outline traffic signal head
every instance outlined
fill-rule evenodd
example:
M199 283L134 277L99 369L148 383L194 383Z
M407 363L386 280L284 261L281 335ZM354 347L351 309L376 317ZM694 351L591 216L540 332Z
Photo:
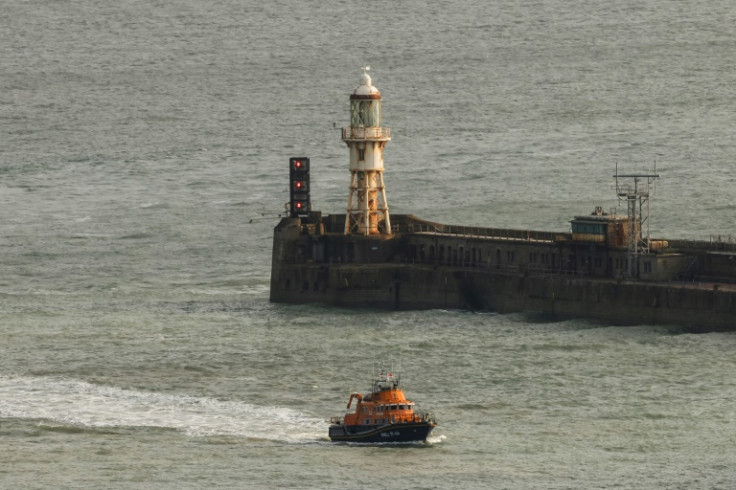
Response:
M310 210L309 177L309 158L303 157L292 157L290 160L290 213L292 217L307 216Z

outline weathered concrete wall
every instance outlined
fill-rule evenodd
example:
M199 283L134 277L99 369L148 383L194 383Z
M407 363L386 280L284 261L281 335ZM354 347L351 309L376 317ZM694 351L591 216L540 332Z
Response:
M646 324L664 324L683 325L699 331L736 330L736 291L707 289L681 284L651 284L609 280L568 278L543 274L512 274L496 271L400 264L355 265L295 264L283 271L282 283L272 290L272 301L288 303L320 303L343 306L391 309L482 309L505 313L526 311L542 313L552 318L590 318L617 325Z
M527 311L538 312L554 318L590 318L613 324L677 324L701 331L720 330L736 330L736 284L703 285L655 280L670 277L693 262L692 257L675 254L647 256L647 260L659 261L667 267L654 267L650 281L628 281L599 275L609 258L620 257L620 251L615 250L595 261L596 247L552 241L546 237L497 239L461 234L449 236L424 232L398 234L389 239L382 237L359 237L310 231L297 219L283 219L274 232L270 301L288 303L320 303L352 307L367 307L391 309L477 309L497 311L502 313ZM728 256L710 255L710 260L723 268L733 262Z

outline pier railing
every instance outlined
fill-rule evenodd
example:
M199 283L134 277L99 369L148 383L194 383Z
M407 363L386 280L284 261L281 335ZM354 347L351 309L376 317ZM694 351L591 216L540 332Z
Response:
M696 250L719 251L736 251L736 237L729 235L711 235L709 240L683 240L673 239L668 240L669 246L671 248L679 250Z
M420 223L403 223L393 227L394 231L401 232L419 233L461 236L473 238L481 238L511 240L536 241L552 242L563 233L540 231L475 227L448 225L444 225L438 226L430 224Z

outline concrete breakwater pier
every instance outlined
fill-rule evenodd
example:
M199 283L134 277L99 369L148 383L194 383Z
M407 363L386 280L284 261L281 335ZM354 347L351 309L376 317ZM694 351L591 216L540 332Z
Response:
M364 67L359 85L350 96L350 127L341 129L342 141L348 146L350 178L346 213L325 215L310 206L310 158L293 156L290 160L290 198L286 214L274 229L270 299L274 303L320 303L343 306L400 309L439 308L489 310L503 313L529 311L555 318L582 317L618 324L677 324L697 331L736 330L736 243L731 240L692 241L651 238L649 230L650 188L659 177L658 173L614 174L616 195L627 213L606 212L599 206L590 213L576 216L570 221L570 233L446 225L407 215L390 215L384 178L384 151L392 132L382 125L382 97Z
M289 303L319 303L342 306L393 309L420 309L437 308L490 310L502 313L527 311L553 318L584 317L617 324L676 324L697 331L730 330L736 328L736 251L732 243L678 241L649 254L638 256L634 269L640 272L636 278L626 277L628 249L593 245L589 242L575 240L572 233L559 233L446 226L403 215L393 216L396 231L390 236L352 236L342 234L343 215L320 216L317 212L310 218L284 218L275 229L271 283L271 301Z

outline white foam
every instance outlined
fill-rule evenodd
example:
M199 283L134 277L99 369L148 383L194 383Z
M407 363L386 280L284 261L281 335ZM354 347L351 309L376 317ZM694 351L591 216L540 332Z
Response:
M285 407L264 407L238 401L224 401L211 398L132 390L93 384L78 380L49 377L10 377L0 376L0 417L9 418L41 419L74 426L93 427L155 427L179 430L193 436L228 435L291 442L308 442L323 439L327 431L327 423L320 419L306 416L297 410Z
M446 436L444 435L431 435L427 438L427 442L431 444L436 444L444 442L446 440Z

